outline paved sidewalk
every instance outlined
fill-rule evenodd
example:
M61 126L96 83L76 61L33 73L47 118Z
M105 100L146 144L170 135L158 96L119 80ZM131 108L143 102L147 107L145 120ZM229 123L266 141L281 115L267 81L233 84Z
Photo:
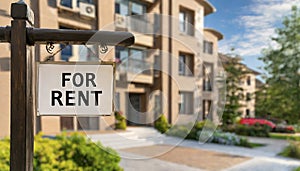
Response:
M149 159L130 159L133 158L143 158L143 156L140 156L135 154L127 153L122 151L118 151L119 154L123 156L127 156L130 158L122 158L120 165L126 171L172 171L203 171L200 169L191 167L180 164L174 163L156 159L155 158Z
M196 141L188 140L182 140L178 138L165 136L159 133L152 128L142 128L138 127L134 128L130 128L125 132L118 135L114 134L115 135L94 135L89 137L95 141L101 141L106 146L111 146L117 149L123 149L135 147L145 147L157 144L162 144L187 147L224 153L227 154L253 158L245 162L236 165L225 170L230 171L251 171L249 170L262 171L291 171L295 168L300 166L300 160L291 159L278 156L277 155L284 147L288 145L288 142L284 140L277 140L266 138L259 138L247 137L252 142L266 144L268 145L252 149L240 147L215 144L209 143L201 144ZM194 168L183 165L180 163L173 163L155 159L149 159L149 157L135 155L118 150L122 158L121 165L125 171L138 170L173 170L199 170L199 169ZM217 160L211 161L216 163ZM168 150L164 152L170 151Z

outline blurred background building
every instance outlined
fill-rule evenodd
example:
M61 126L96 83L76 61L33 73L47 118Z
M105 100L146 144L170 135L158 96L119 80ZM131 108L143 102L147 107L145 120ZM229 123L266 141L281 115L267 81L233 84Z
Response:
M116 61L118 69L116 76L115 110L122 111L128 119L128 124L138 126L151 126L153 121L159 114L164 114L172 125L180 120L189 122L194 113L199 113L197 120L211 119L215 122L219 122L216 112L218 94L215 77L218 65L218 41L222 39L224 35L213 29L204 27L205 16L215 12L215 8L207 0L113 0L109 1L91 0L26 0L35 13L35 27L40 28L95 30L131 31L137 37L134 45L130 47L110 47L108 53L104 55L100 54L98 47L91 45L79 45L75 46L55 45L55 51L65 47L53 60L58 61L98 61L98 57L106 61ZM43 116L36 118L36 131L42 131L46 134L56 134L63 130L72 131L96 131L112 129L115 122L114 116L88 117L75 117ZM0 105L0 137L9 135L10 123L10 44L0 44ZM8 0L0 2L0 26L10 25L10 4L16 1ZM35 47L35 56L43 62L49 55L43 44ZM246 114L252 116L252 109L248 113L246 108ZM256 81L250 77L250 84ZM150 110L150 114L142 113ZM244 84L249 84L246 80Z

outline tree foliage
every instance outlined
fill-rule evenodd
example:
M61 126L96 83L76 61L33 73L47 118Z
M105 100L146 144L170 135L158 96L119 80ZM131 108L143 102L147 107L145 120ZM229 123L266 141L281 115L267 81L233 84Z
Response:
M267 49L263 50L263 55L260 59L266 64L264 68L267 73L266 83L267 87L259 92L265 100L259 102L258 106L265 106L265 112L271 113L271 116L281 118L293 123L297 122L299 120L300 108L300 40L300 10L293 6L291 15L284 18L283 23L283 27L276 30L276 35L272 39L276 44L276 46L270 47Z
M240 81L244 78L247 71L244 70L242 65L240 63L240 58L236 56L237 57L229 57L228 60L223 63L223 66L226 72L226 89L227 87L226 94L226 102L225 107L222 118L222 123L225 125L232 124L237 116L240 116L239 110L242 105L240 103L243 98L243 89L240 85Z

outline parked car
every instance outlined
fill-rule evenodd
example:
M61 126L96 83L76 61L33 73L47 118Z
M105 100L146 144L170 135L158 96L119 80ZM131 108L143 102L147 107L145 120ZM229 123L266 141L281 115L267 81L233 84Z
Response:
M275 125L274 123L270 121L265 119L251 118L242 118L239 123L245 125L253 125L257 124L269 126L273 131L276 127L276 123Z
M281 119L274 118L270 118L272 119L270 120L276 124L276 129L275 127L274 132L287 133L294 133L296 132L294 127L290 125L288 125L286 121Z
M293 126L284 124L277 124L275 130L275 132L286 133L295 133L295 128Z

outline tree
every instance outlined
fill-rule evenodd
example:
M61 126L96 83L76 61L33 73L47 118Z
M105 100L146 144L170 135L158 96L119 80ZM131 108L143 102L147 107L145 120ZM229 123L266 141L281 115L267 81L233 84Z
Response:
M240 85L240 81L244 78L247 71L244 70L244 68L240 62L241 58L237 56L233 57L229 56L224 56L228 59L224 60L223 61L223 66L226 72L226 99L225 108L223 113L222 120L223 125L233 124L236 117L240 116L241 114L239 111L240 107L242 106L240 102L244 98L243 94L243 89Z
M271 39L278 45L275 47L271 47L263 50L263 55L260 59L266 64L264 68L267 76L266 80L267 88L265 94L268 100L264 102L267 103L266 108L273 117L278 117L286 120L293 124L299 120L300 108L300 40L300 10L293 6L291 15L284 18L283 23L283 27L276 30L276 36Z

